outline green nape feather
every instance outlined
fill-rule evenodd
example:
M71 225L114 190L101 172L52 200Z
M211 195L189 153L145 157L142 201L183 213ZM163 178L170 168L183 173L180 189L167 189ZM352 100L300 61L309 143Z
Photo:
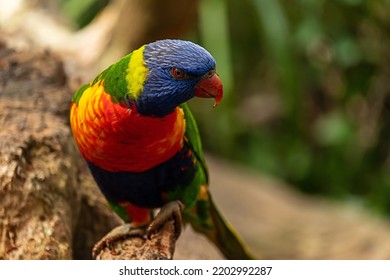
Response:
M132 53L130 53L117 62L106 69L99 75L95 79L91 84L94 84L100 81L104 81L104 85L105 91L118 100L122 100L128 91L128 85L126 77L127 75L129 64L130 58L131 60Z
M129 63L131 57L131 53L106 69L95 78L90 84L86 84L80 87L73 95L72 102L78 104L79 101L85 90L96 83L103 81L104 85L105 92L109 94L115 98L111 99L115 102L117 102L123 99L126 93L128 93L128 84L126 80L127 71Z

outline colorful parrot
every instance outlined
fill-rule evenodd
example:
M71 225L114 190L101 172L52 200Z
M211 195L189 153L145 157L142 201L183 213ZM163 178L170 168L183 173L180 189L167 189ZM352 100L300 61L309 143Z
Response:
M72 131L78 147L88 166L97 184L113 209L132 228L140 228L148 226L148 232L161 225L167 216L182 217L183 221L192 225L195 230L204 234L220 249L227 259L248 259L252 258L236 234L220 215L215 206L208 189L208 173L203 153L198 129L194 118L185 102L196 96L215 99L214 107L219 104L223 96L223 87L216 70L215 59L202 47L189 41L175 40L160 40L143 46L124 57L97 76L92 82L81 87L73 96L70 117ZM154 219L152 209L163 208Z

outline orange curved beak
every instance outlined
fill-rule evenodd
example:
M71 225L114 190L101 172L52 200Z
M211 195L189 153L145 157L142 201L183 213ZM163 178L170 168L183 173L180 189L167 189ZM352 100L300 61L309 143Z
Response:
M214 105L212 106L216 107L221 101L223 97L223 86L221 81L217 73L213 70L213 71L206 73L201 79L198 83L195 88L195 96L203 98L214 98L215 100Z

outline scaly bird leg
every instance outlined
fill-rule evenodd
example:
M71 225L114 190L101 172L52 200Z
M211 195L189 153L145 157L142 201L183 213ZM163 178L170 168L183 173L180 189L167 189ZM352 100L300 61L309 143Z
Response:
M114 247L114 243L119 240L124 239L128 237L144 237L145 233L143 229L137 228L132 228L131 224L126 223L115 228L105 235L101 240L96 243L92 250L92 258L95 259L104 248L109 248L111 252L111 254L115 255L117 253Z
M180 235L182 230L183 223L182 225L182 211L184 210L184 206L180 201L176 200L177 201L172 201L164 205L149 225L146 230L146 234L149 239L151 235L155 232L169 220L172 219L175 221L175 234L177 239Z

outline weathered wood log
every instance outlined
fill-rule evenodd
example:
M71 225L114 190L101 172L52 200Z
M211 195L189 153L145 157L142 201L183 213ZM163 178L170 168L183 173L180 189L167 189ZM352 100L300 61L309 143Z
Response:
M0 258L7 259L70 259L72 255L72 221L80 209L78 200L79 196L75 193L77 182L77 165L70 156L75 148L70 139L70 133L64 117L68 109L69 91L66 86L66 77L62 68L62 63L45 52L38 55L14 52L8 49L2 48L0 54L0 175Z
M74 144L68 123L69 106L72 93L66 84L67 79L60 60L48 52L36 53L19 53L1 46L0 51L0 211L0 259L55 259L90 258L91 248L100 236L119 223L118 218L109 211L99 193L91 183L90 179L85 180L86 171Z
M175 222L173 219L168 221L160 228L155 232L151 234L150 238L146 237L144 231L140 230L140 233L130 236L126 236L126 238L116 240L112 242L110 247L105 247L97 254L96 259L103 260L121 260L125 259L130 260L172 260L174 255L175 246L177 239L175 228Z

